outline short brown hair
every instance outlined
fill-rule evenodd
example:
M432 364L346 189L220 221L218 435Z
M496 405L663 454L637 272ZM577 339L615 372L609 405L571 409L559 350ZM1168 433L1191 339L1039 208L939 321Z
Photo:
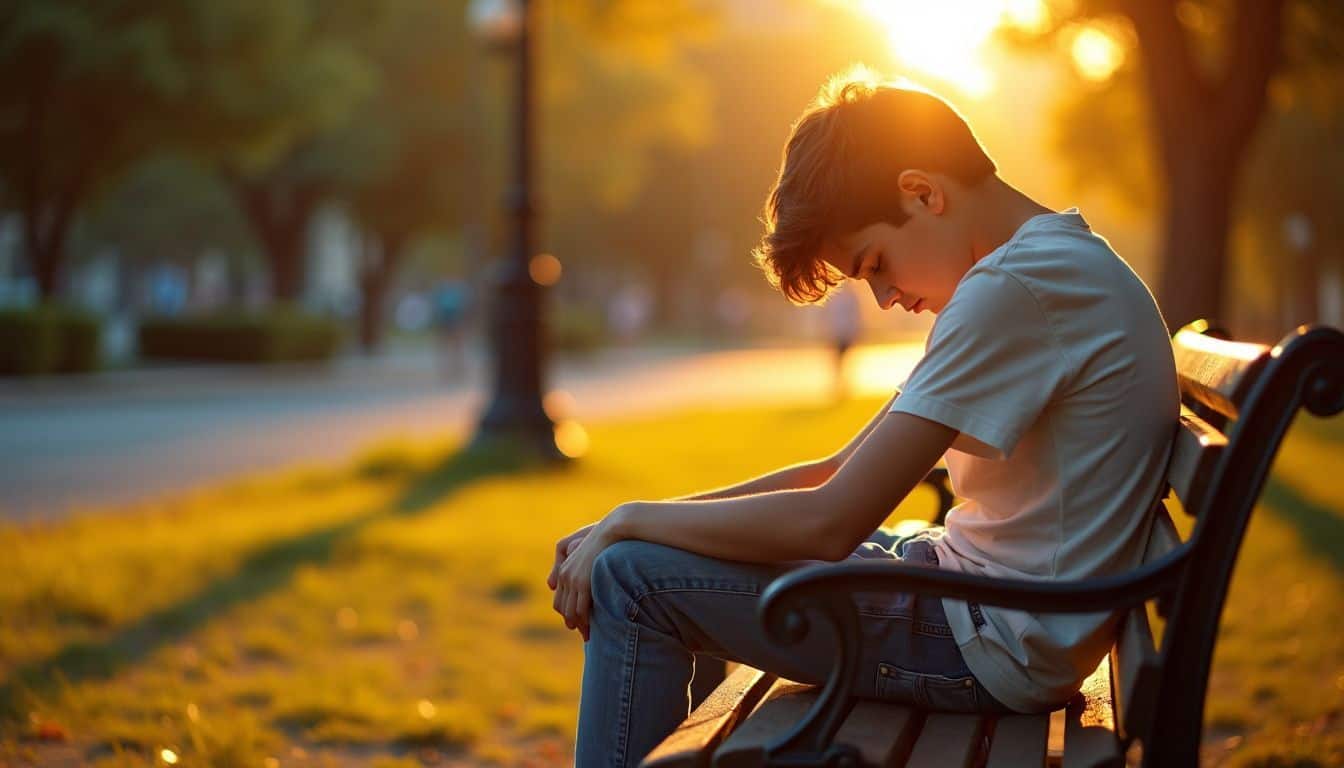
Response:
M768 197L763 214L766 232L753 255L769 281L796 304L820 302L845 276L820 258L821 247L829 240L881 221L900 226L907 220L901 207L896 180L902 171L913 168L945 174L965 183L977 183L997 170L960 114L943 100L924 91L882 82L865 73L834 76L794 125L785 149L779 177Z

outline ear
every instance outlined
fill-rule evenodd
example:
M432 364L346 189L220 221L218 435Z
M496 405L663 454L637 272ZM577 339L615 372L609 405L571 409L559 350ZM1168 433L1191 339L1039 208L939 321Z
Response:
M898 176L897 184L902 194L902 202L907 206L913 206L925 209L929 213L936 215L942 214L946 205L946 190L938 178L927 172L917 169L907 169Z

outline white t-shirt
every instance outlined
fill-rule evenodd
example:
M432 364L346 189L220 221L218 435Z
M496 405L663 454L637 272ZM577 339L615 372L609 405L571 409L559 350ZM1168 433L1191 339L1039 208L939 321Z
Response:
M946 516L946 532L935 544L942 568L993 577L1072 580L1133 569L1142 562L1179 412L1177 381L1169 334L1150 291L1132 269L1072 210L1030 218L1008 241L979 261L964 276L930 332L924 357L915 367L892 408L947 425L961 433L945 457L956 493L966 500ZM1019 712L1042 712L1066 702L1114 643L1114 614L1032 614L944 599L949 625L970 669L995 698Z

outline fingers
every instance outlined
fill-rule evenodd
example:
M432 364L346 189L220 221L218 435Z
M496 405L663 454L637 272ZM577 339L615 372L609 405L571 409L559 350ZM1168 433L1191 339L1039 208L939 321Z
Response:
M567 591L566 585L559 582L553 598L553 610L558 613L563 617L565 616L564 607L564 600L566 599Z
M558 541L555 548L555 558L553 566L547 578L547 585L552 591L556 590L558 583L559 568L568 555L571 548L567 537Z
M589 590L585 588L578 591L576 602L576 624L585 642L589 639L589 625L591 594Z
M575 617L576 611L577 591L570 585L566 590L566 595L564 603L564 612L566 627L573 629L578 629L578 623Z
M557 552L555 561L551 570L547 578L547 586L553 591L557 589L558 583L559 570L565 557Z

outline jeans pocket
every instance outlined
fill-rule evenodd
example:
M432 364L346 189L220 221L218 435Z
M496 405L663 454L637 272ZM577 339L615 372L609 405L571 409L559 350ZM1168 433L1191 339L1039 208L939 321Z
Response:
M917 672L886 663L879 663L876 690L878 698L904 704L912 704L923 708L947 712L976 713L982 711L974 675L950 676Z

